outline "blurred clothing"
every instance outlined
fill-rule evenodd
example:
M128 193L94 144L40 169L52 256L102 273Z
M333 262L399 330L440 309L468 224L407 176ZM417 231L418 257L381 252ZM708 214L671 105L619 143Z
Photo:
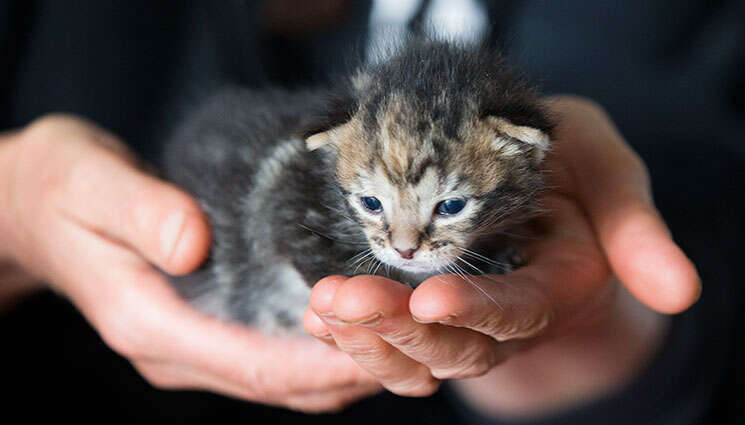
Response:
M510 61L544 86L547 92L580 93L601 103L647 162L653 178L656 201L678 241L699 268L704 284L702 300L690 310L676 317L663 349L638 378L621 392L534 424L656 424L745 423L743 365L745 294L742 261L745 209L742 193L745 180L745 1L497 1L483 1L491 19L491 41L502 45ZM260 1L187 2L5 1L0 9L0 130L21 126L47 112L60 111L83 115L118 134L147 159L156 163L161 143L172 124L205 95L226 84L296 86L328 82L362 56L370 1L328 2L322 27L300 25L304 20L280 19ZM71 306L50 293L42 293L0 319L0 376L12 395L5 398L4 416L50 417L81 422L182 424L197 423L318 423L403 424L506 423L474 413L447 389L427 399L405 399L386 394L359 403L340 415L308 416L196 392L166 392L152 389L125 360L112 353Z

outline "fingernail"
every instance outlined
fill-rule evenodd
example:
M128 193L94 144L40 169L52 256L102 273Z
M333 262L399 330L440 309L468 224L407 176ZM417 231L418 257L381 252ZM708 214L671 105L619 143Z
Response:
M169 262L178 249L178 243L185 223L186 215L184 211L177 211L168 216L161 226L160 235L160 247L163 257Z
M331 313L317 313L318 316L325 322L331 324L341 325L346 323L337 318L333 312L329 312Z
M435 321L427 319L423 319L417 316L412 314L412 316L413 320L419 323L424 324L432 323Z
M374 326L378 324L382 321L383 317L382 312L377 312L372 315L366 318L360 320L347 322L345 323L364 326Z
M435 323L446 324L451 323L456 316L454 315L449 315L443 318L425 319L412 315L413 319L414 320L419 323L426 324Z
M331 334L329 333L325 333L327 334L314 334L313 336L320 339L327 340L333 340L333 338Z

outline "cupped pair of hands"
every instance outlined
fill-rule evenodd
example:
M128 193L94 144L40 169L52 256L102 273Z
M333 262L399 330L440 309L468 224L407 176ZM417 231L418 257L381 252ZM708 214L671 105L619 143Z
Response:
M588 100L565 96L545 99L559 123L546 165L551 188L541 201L549 212L539 223L546 233L525 246L526 266L506 276L471 277L472 283L450 274L429 279L414 290L382 277L327 277L315 285L303 324L315 338L270 337L244 327L202 316L179 298L155 267L176 275L186 274L201 264L209 251L210 231L207 219L197 203L183 191L142 171L122 142L91 122L73 116L51 115L36 120L23 129L0 135L0 259L9 259L71 300L113 350L127 358L147 380L157 387L173 389L204 389L248 400L306 411L335 410L384 388L402 395L420 396L434 393L442 379L482 376L508 358L522 356L527 348L543 345L590 325L610 329L620 316L612 315L621 285L646 306L661 313L677 313L691 306L700 294L700 282L694 267L675 243L652 202L649 179L644 164L629 147L602 109ZM471 285L481 286L488 296Z

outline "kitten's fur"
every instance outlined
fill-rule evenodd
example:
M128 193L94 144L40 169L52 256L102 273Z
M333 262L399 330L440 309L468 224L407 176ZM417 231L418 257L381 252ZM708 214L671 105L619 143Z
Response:
M552 126L537 100L536 92L505 67L498 55L485 48L414 39L387 59L361 67L352 77L332 89L300 91L229 89L218 95L188 119L167 145L165 176L197 196L212 221L214 242L208 264L187 277L173 279L174 286L200 309L218 317L254 325L270 332L298 328L312 283L330 274L378 273L415 285L428 276L452 272L455 263L474 273L458 256L484 271L497 272L488 262L462 252L465 247L491 258L504 253L508 243L499 233L532 215L536 198L543 186L539 168ZM434 213L439 202L449 199L466 199L465 208L457 215L445 216ZM384 211L374 214L359 201L362 196L377 197ZM412 260L406 260L393 249L417 249Z

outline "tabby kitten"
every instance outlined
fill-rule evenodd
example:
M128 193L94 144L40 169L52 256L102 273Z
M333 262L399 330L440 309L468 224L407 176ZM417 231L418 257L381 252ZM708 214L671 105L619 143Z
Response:
M540 166L549 142L551 123L538 102L535 90L507 68L496 53L482 47L413 39L385 59L361 66L350 78L329 89L301 91L228 89L211 100L185 122L167 145L165 159L165 176L197 197L211 220L214 238L210 259L200 270L183 278L171 278L176 289L199 309L218 318L241 322L269 332L298 331L312 284L330 274L381 274L414 286L432 275L451 273L506 272L510 265L503 262L512 247L502 233L534 214L537 196L543 188Z

